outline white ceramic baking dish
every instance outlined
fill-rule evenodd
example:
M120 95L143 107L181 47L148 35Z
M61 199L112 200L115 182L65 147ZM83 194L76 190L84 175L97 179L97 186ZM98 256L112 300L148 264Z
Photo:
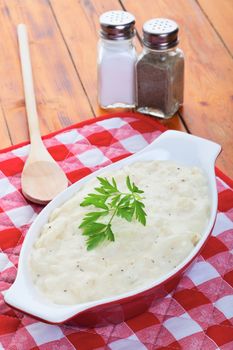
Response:
M159 298L165 295L174 287L182 273L198 254L206 242L212 230L216 218L217 208L217 192L214 167L216 159L221 150L221 146L208 140L177 131L166 131L149 145L141 151L129 157L112 164L107 167L87 176L74 184L60 194L42 210L31 226L27 234L22 247L19 260L18 272L15 282L6 292L4 296L6 303L22 311L48 322L55 323L61 323L71 319L79 324L83 324L91 326L101 325L107 322L120 322L137 314L143 311L149 306L156 296ZM33 285L29 271L28 261L31 250L34 243L40 233L42 226L47 222L51 212L66 201L87 182L93 177L100 175L103 171L110 170L119 169L125 165L138 161L147 161L149 160L172 160L184 165L197 166L202 168L207 177L209 189L211 197L211 213L208 225L204 231L200 240L193 250L182 263L170 272L151 283L135 290L119 295L92 302L74 305L57 305L47 301L46 302Z

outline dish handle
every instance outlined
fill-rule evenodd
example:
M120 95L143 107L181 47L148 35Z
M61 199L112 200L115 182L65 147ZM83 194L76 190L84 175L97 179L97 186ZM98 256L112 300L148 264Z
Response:
M201 164L200 163L206 167L214 166L216 159L221 151L221 146L214 142L207 139L196 136L184 132L169 130L162 134L149 145L138 153L144 153L161 150L167 153L167 159L170 158L182 163L185 161L186 165L187 164L193 165L195 162L197 166Z

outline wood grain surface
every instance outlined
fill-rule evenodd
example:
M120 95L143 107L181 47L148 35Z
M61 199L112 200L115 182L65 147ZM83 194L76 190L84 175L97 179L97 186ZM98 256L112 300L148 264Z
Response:
M77 121L77 115L81 119L87 119L92 113L92 111L63 39L47 1L43 0L14 0L6 1L0 0L0 21L5 23L1 26L2 30L2 35L6 40L0 40L0 92L2 108L4 112L10 132L11 138L13 143L17 143L28 139L28 135L22 79L19 58L16 30L17 23L26 23L28 29L33 70L38 109L42 134L44 134L68 125Z
M227 48L232 56L233 54L233 32L232 28L233 12L233 0L197 0L202 10L208 19L212 26L219 35L223 42L223 43Z
M6 119L3 111L1 105L0 107L0 145L3 147L7 147L11 145L12 144L12 140L11 140L9 131Z
M233 107L233 72L232 53L233 47L231 25L233 18L233 1L229 0L196 0L180 0L172 3L168 0L107 0L33 0L0 0L0 20L2 32L0 63L0 149L28 139L28 134L21 72L20 68L16 30L17 24L23 22L28 28L36 94L42 135L71 124L98 115L107 113L98 107L97 96L96 58L99 26L98 21L99 15L105 11L115 9L125 9L135 14L138 37L140 37L143 22L148 19L161 16L175 19L180 24L180 45L185 53L186 63L185 102L183 107L175 117L162 123L173 129L184 130L211 139L223 145L223 151L218 161L218 167L233 178ZM141 50L140 40L136 38L137 51Z

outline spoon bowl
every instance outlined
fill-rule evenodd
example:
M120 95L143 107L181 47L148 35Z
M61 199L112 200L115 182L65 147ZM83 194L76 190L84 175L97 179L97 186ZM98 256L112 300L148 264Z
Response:
M50 160L38 160L25 165L23 170L21 179L22 189L23 195L29 200L36 203L41 204L46 204L52 200L57 194L64 190L67 186L67 179L64 173L58 165Z

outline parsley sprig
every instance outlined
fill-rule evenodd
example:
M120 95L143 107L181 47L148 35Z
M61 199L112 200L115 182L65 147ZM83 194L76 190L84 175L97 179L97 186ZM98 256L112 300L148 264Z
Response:
M80 204L82 207L93 206L99 209L99 211L93 211L86 214L83 219L79 227L83 230L82 234L87 237L86 243L87 245L87 250L91 250L106 240L113 241L116 239L112 230L112 222L115 216L120 217L130 222L135 218L138 221L145 226L146 224L146 214L144 209L145 207L142 201L143 197L140 195L145 192L141 190L130 180L129 175L126 178L126 183L129 193L121 192L118 188L114 176L110 182L107 178L97 177L100 183L100 186L95 188L96 193L89 193ZM108 218L107 223L100 222L105 216Z

